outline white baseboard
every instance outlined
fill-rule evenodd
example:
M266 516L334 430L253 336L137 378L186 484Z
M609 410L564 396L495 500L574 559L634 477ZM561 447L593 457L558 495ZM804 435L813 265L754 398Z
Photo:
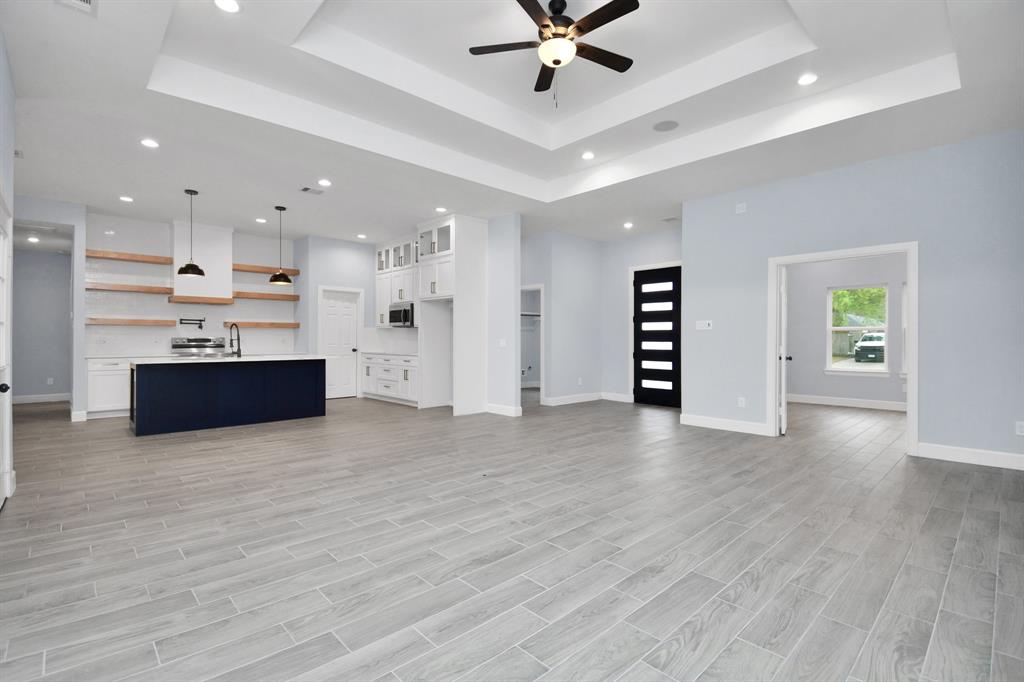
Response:
M548 406L557 406L585 402L600 400L603 394L598 393L588 393L586 394L578 394L550 397L541 397L541 405Z
M767 424L762 422L754 422L710 417L685 413L680 415L680 423L684 425L730 431L765 436L777 435L771 433Z
M69 402L71 399L71 393L61 393L59 394L17 395L13 396L13 404L47 403L54 402Z
M71 413L71 422L83 422L87 421L87 411L74 411L74 409Z
M8 471L4 471L0 477L0 502L4 502L5 500L13 495L16 489L16 474L14 468Z
M1024 470L1024 453L1016 453L986 450L921 442L918 446L917 456L926 458L1019 470Z
M510 417L522 417L522 407L494 404L487 404L487 412Z
M603 392L600 394L602 400L630 403L634 402L633 396L631 394L607 392Z
M97 419L119 417L125 417L130 415L130 410L125 409L123 410L112 410L87 413L87 419ZM76 421L73 416L71 421Z
M865 399L795 394L787 394L787 401L797 403L860 408L887 410L907 412L906 402L896 401L888 401Z
M521 381L521 388L540 388L540 381Z

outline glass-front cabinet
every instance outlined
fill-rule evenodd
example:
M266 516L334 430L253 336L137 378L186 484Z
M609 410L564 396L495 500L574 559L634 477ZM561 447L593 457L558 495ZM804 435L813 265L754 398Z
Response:
M392 250L388 247L378 247L376 253L377 262L376 269L378 273L391 271L391 264Z
M430 257L449 254L452 250L452 225L448 223L441 226L425 230L420 232L418 242L420 259Z
M397 244L391 247L392 259L391 261L394 268L403 268L415 265L416 261L414 254L415 244L411 239Z

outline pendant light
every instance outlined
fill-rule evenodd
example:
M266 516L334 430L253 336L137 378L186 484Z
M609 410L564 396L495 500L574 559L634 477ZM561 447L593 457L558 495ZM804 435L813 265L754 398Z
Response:
M283 248L282 223L282 216L287 207L281 206L274 206L275 210L278 211L279 217L279 270L269 278L269 283L277 285L291 285L292 281L288 274L283 271L282 262L283 264L282 252Z
M197 265L193 261L193 197L199 194L195 189L185 189L185 194L189 196L189 261L178 269L177 274L182 276L199 277L205 276L205 272Z

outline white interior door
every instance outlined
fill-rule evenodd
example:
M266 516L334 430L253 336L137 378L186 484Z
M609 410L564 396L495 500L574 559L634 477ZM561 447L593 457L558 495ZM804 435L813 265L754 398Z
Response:
M11 302L10 275L12 271L12 244L11 239L12 227L11 218L0 201L0 486L2 494L1 500L12 495L15 487L15 479L13 463L12 430L12 393L10 389L11 373L11 329L10 318Z
M788 410L787 389L787 368L788 350L787 346L788 320L787 267L779 266L779 333L778 356L778 378L779 389L778 393L779 433L784 436L787 430Z
M326 356L326 398L354 397L357 393L358 367L357 341L358 337L358 310L359 294L354 292L324 290L320 301L319 320L319 351Z

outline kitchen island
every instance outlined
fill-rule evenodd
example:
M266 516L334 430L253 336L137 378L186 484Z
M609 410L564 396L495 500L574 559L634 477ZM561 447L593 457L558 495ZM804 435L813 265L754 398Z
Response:
M312 355L256 355L237 357L165 358L137 359L131 362L130 429L139 436L321 416L325 415L325 357Z

